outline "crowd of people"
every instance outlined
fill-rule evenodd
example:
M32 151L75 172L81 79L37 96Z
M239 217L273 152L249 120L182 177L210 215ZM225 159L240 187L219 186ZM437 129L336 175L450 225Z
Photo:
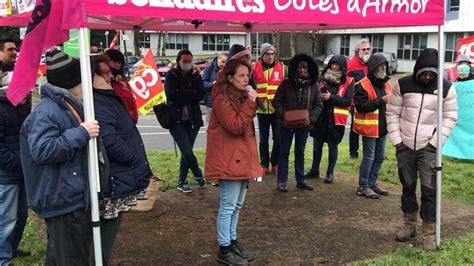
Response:
M399 241L408 241L417 234L416 227L419 213L423 222L423 247L428 250L435 250L436 174L434 167L437 145L437 130L442 130L443 144L457 121L456 91L449 82L443 81L443 129L436 129L438 64L438 52L434 49L426 49L419 54L412 75L400 79L391 87L388 60L381 54L372 54L369 40L362 39L355 45L355 55L348 61L344 55L334 55L320 73L316 60L305 54L296 54L286 66L278 60L277 51L270 43L261 44L258 60L252 64L250 49L235 43L227 54L221 53L202 71L192 64L193 54L188 50L181 50L176 57L176 65L166 74L165 89L170 118L169 130L181 153L177 189L189 194L193 191L187 180L189 169L199 187L204 187L207 179L219 188L220 198L217 223L218 262L231 265L242 265L256 258L253 253L243 248L237 237L238 219L250 182L270 173L274 173L276 191L288 192L289 158L291 148L294 142L294 170L297 190L314 190L308 179L321 178L320 167L324 143L328 145L328 163L323 182L329 184L336 182L335 172L338 156L338 145L344 137L346 124L351 116L349 155L352 160L359 157L359 135L362 136L362 157L356 194L374 200L390 193L377 182L384 159L387 136L396 148L399 178L403 188L401 199L402 225L395 238ZM122 214L147 197L146 189L153 174L148 161L144 145L136 126L139 118L130 85L123 74L124 56L120 51L111 49L92 59L93 91L96 120L84 121L80 62L58 50L47 51L46 58L48 83L41 87L41 101L32 111L31 96L14 107L5 96L16 60L17 48L12 40L2 39L0 43L0 59L2 63L0 100L0 265L10 265L14 256L28 256L29 252L18 248L26 222L28 206L46 222L48 239L45 265L93 264L92 234L87 163L87 142L93 138L97 139L100 175L102 190L99 196L103 261L106 266L110 261L113 244L120 227ZM206 105L207 141L204 171L200 167L194 151L194 144L200 129L204 124L200 103L203 99ZM460 82L472 78L470 60L462 57L457 60ZM305 173L305 150L309 136L313 137L312 167ZM421 184L421 208L416 197L418 172ZM256 116L258 124L258 145L254 120ZM273 139L270 152L270 131Z

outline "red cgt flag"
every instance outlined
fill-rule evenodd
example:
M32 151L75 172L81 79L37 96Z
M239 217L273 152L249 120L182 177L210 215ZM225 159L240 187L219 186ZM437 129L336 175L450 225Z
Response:
M145 57L142 61L140 66L138 67L130 81L131 88L136 100L138 110L143 116L150 112L153 108L153 106L157 105L165 101L166 97L161 79L157 69L156 63L153 56L151 49L149 49Z

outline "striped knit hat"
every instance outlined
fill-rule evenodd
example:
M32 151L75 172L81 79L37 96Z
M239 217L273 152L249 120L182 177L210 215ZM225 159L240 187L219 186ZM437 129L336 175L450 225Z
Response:
M66 89L70 89L81 83L81 75L80 64L79 60L68 56L60 50L54 49L46 53L46 65L47 79L49 83L55 86Z

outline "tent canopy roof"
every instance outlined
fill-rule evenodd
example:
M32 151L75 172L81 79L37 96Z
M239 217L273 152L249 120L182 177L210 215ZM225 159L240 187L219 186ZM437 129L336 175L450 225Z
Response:
M172 31L218 31L235 32L256 31L260 32L277 31L297 31L378 27L406 26L442 25L444 21L444 0L308 0L155 0L45 0L43 1L62 1L61 9L52 9L51 13L63 11L63 16L68 18L67 28L87 27L93 29L114 29L129 30L134 29ZM31 16L31 12L0 18L0 26L26 26Z

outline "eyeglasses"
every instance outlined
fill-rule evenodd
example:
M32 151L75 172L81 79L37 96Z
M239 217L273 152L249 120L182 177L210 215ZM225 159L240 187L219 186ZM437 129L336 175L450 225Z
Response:
M365 51L369 51L372 49L370 48L362 48L360 50Z

